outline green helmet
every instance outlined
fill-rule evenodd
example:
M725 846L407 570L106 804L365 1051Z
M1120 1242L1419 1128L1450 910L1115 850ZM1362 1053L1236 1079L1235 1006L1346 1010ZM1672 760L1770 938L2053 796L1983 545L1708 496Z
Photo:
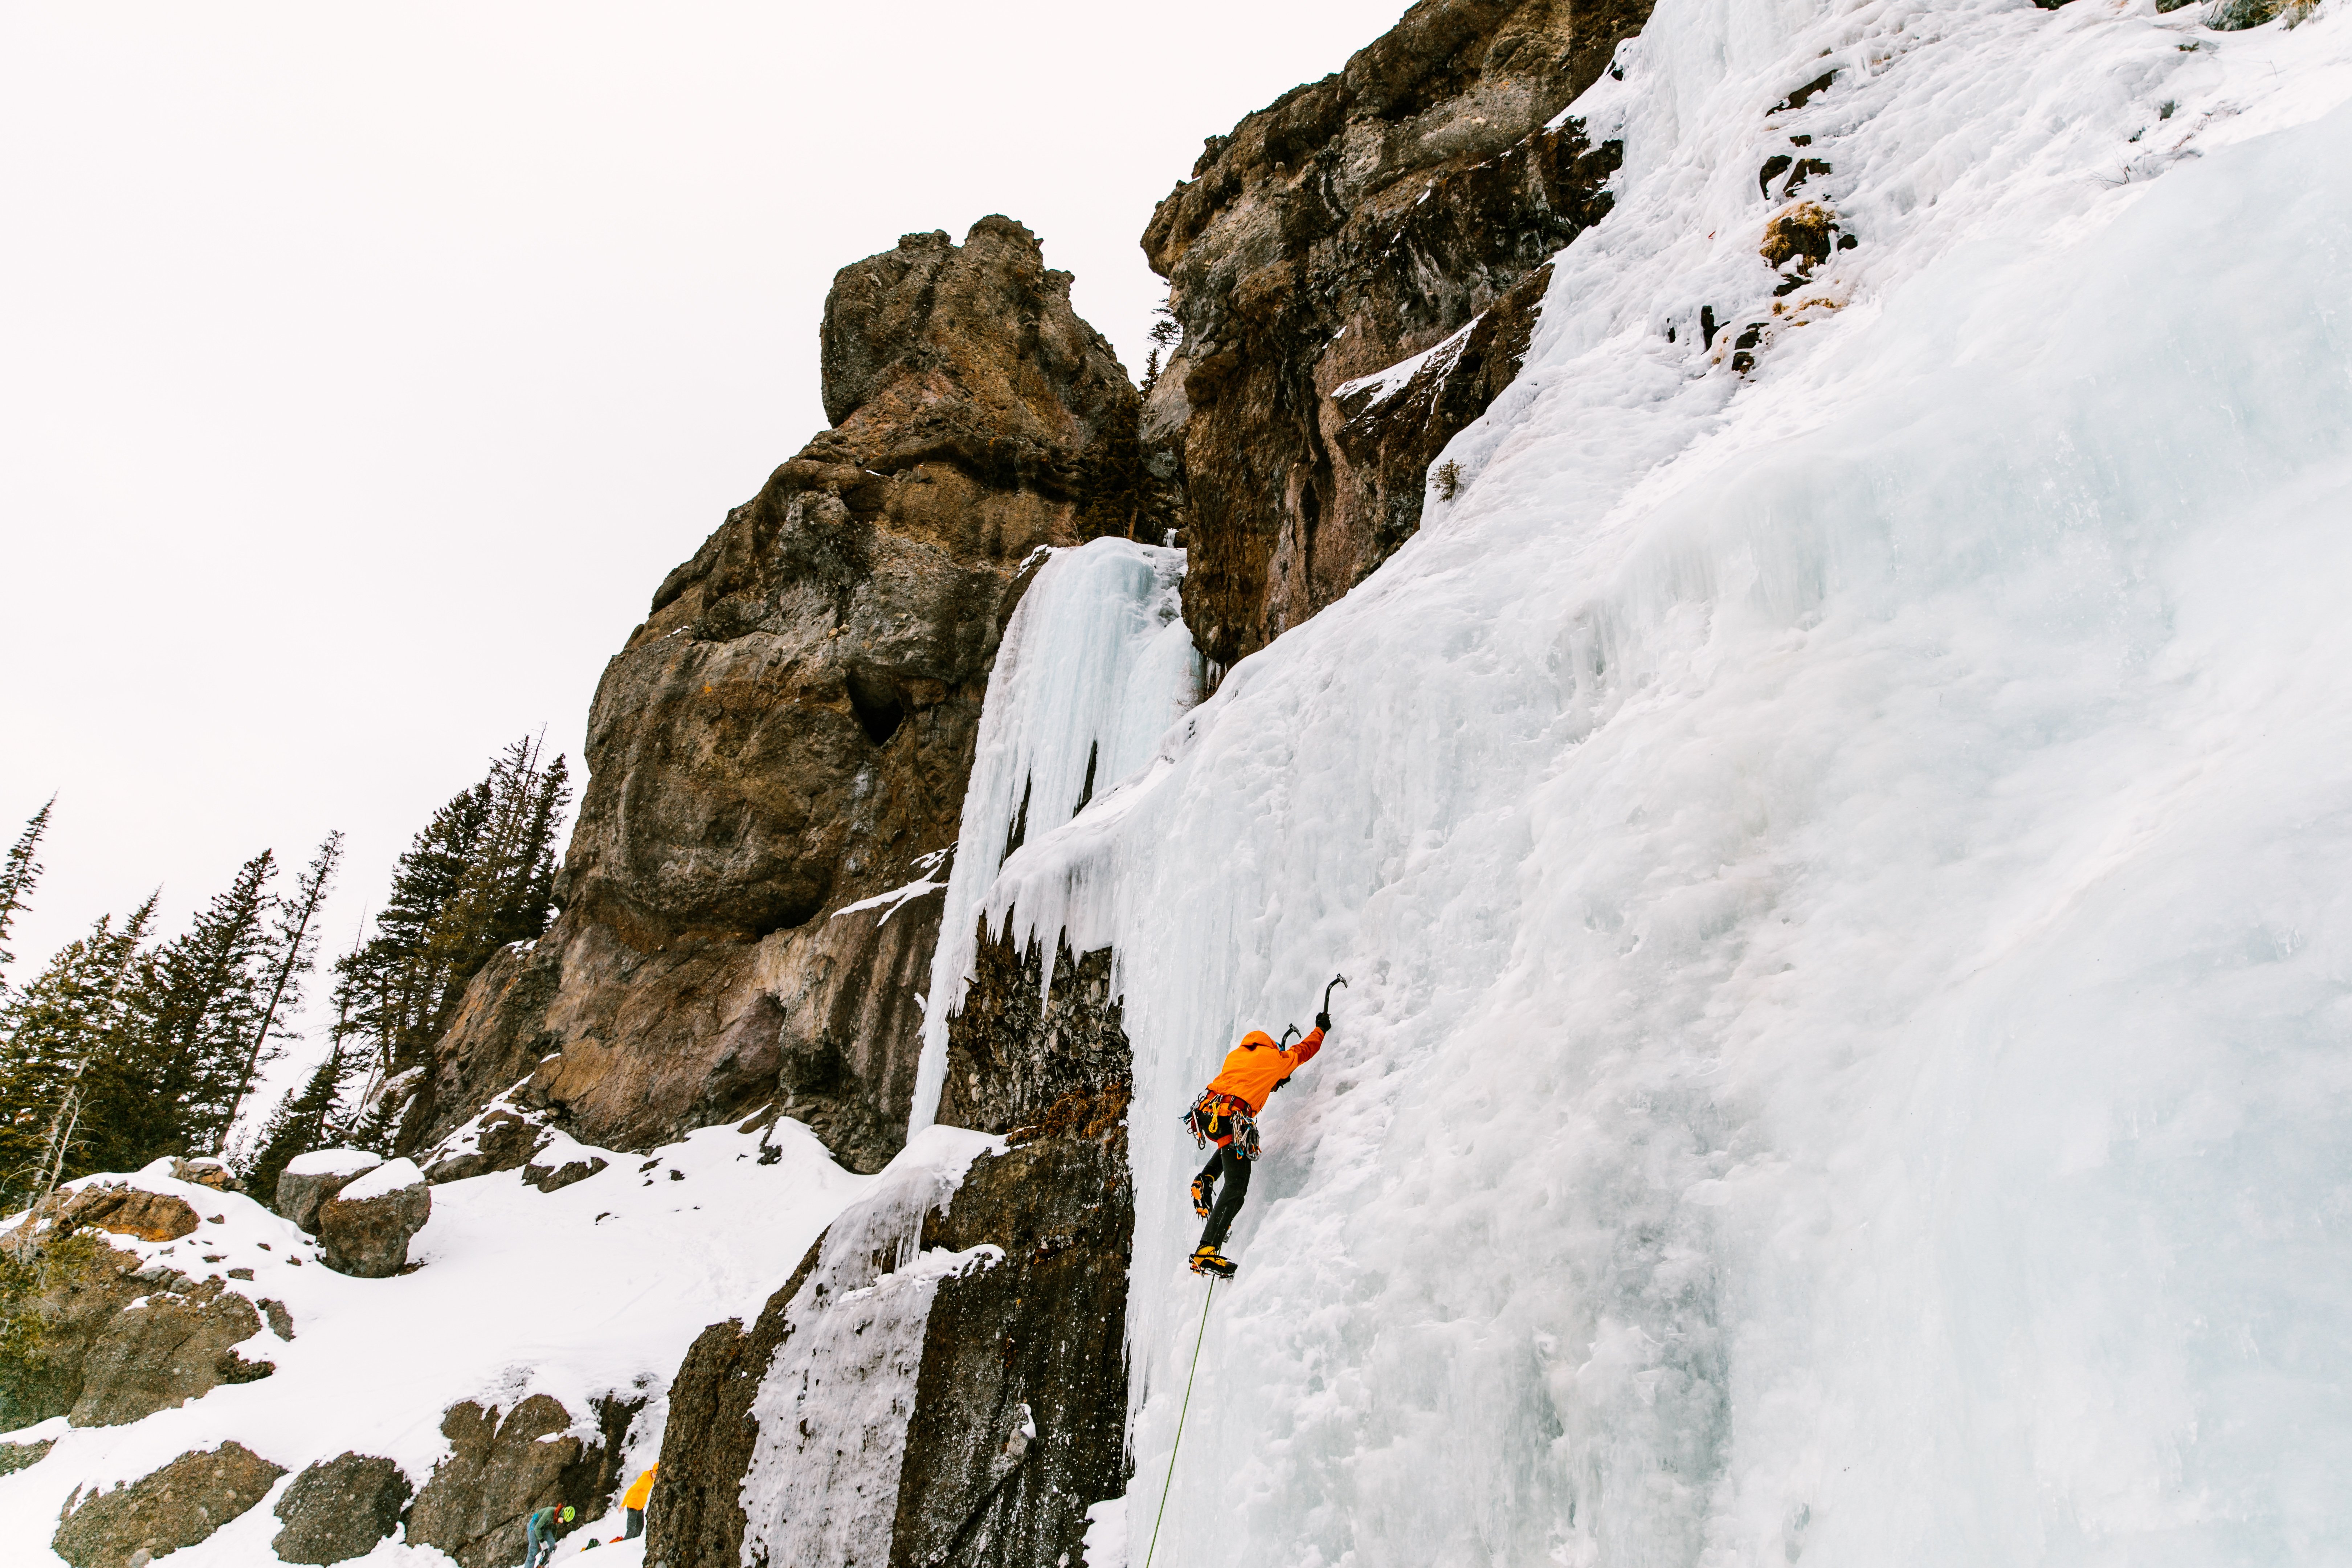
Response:
M562 1509L561 1518L562 1521L568 1523L572 1521L575 1517L575 1508L571 1505L566 1505Z

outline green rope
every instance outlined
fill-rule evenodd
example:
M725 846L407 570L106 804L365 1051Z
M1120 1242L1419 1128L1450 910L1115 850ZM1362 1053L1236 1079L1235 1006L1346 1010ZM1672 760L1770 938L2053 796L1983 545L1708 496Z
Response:
M1204 1300L1201 1329L1196 1335L1195 1353L1188 1375L1187 1386L1180 1413L1179 1424L1171 1448L1167 1475L1163 1480L1163 1494L1155 1522L1144 1568L1150 1568L1172 1482L1172 1475L1197 1367L1210 1302L1213 1299L1216 1279L1212 1275Z

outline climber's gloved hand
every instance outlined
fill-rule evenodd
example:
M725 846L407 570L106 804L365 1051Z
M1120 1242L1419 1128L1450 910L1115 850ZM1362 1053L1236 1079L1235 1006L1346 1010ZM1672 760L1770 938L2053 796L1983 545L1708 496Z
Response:
M1332 1026L1331 1019L1328 1012L1318 1012L1315 1019L1315 1026L1319 1031L1328 1031Z

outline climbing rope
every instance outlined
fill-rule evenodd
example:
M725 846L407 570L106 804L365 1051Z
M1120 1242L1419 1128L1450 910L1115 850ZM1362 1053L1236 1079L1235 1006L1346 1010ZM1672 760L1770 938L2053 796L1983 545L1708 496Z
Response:
M1171 1448L1167 1475L1163 1479L1163 1493L1155 1522L1144 1568L1150 1568L1172 1482L1172 1475L1198 1363L1210 1302L1213 1299L1216 1279L1212 1276L1204 1300L1202 1315L1183 1401L1180 1408L1180 1421Z

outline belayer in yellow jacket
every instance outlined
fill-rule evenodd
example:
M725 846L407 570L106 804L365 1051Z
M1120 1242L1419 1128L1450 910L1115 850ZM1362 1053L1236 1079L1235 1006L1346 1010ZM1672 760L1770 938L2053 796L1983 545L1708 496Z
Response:
M622 1540L635 1539L644 1530L644 1514L658 1466L655 1465L643 1471L623 1496L622 1502L625 1516L625 1533Z
M1328 1013L1318 1013L1315 1029L1292 1048L1285 1048L1262 1031L1251 1031L1226 1057L1221 1071L1208 1085L1191 1114L1195 1131L1214 1145L1208 1162L1191 1184L1194 1208L1207 1222L1191 1262L1193 1270L1230 1278L1235 1267L1220 1250L1247 1193L1251 1162L1255 1156L1254 1121L1272 1093L1318 1052L1331 1023Z

